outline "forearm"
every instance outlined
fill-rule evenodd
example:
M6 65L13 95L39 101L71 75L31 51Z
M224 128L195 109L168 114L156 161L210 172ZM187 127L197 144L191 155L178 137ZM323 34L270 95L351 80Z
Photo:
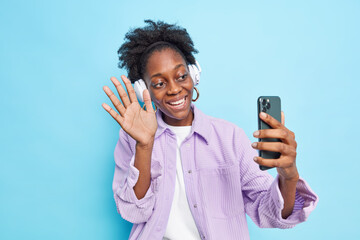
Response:
M153 141L151 141L151 143L145 146L139 145L141 144L136 144L136 149L134 165L139 171L139 176L138 180L133 189L137 198L140 199L144 197L150 186L151 180L151 156L153 148Z
M285 219L289 216L290 216L293 210L295 202L296 188L296 187L299 177L296 178L291 180L285 180L283 177L279 176L279 188L281 193L284 200L284 207L281 214L282 214L282 218Z

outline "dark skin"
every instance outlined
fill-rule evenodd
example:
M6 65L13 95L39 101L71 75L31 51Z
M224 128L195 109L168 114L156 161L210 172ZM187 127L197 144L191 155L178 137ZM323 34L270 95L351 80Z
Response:
M139 177L138 181L134 187L134 191L138 199L143 198L148 190L151 180L151 157L157 125L155 112L151 104L151 99L160 110L164 113L163 119L167 124L175 126L191 126L194 117L190 107L194 86L188 70L186 62L179 53L171 49L167 48L160 51L156 51L149 57L144 75L144 80L148 88L143 92L144 102L146 106L146 110L142 109L139 104L136 95L129 79L122 74L121 78L127 88L128 95L120 83L115 77L111 77L111 80L115 86L122 101L122 103L108 87L104 85L103 89L112 102L119 114L107 104L103 103L103 107L136 142L135 166L139 171ZM266 118L260 117L266 122L275 129L270 129L260 130L258 135L253 137L262 138L267 137L276 138L280 138L283 142L272 143L258 142L255 148L265 150L280 152L281 154L280 158L276 160L263 159L259 157L254 161L259 164L271 167L276 167L279 175L279 187L284 200L284 207L282 211L282 217L286 218L291 214L295 200L296 184L299 178L295 162L296 156L296 145L294 133L287 129L284 125L284 115L282 112L282 123L280 123L269 115ZM172 109L167 102L178 100L185 97L185 107L180 110Z
M167 124L175 126L191 126L193 119L193 112L191 111L190 100L192 99L193 87L193 82L191 78L185 61L180 54L171 49L165 49L160 51L156 51L150 56L148 60L144 77L145 82L148 88L143 93L144 102L146 106L146 110L142 109L139 104L134 90L129 79L123 75L121 77L127 89L128 95L119 81L115 77L111 77L111 80L115 86L122 101L122 103L107 86L102 87L120 114L103 102L103 107L136 142L136 149L134 165L139 171L139 177L134 189L135 194L138 199L143 198L148 190L151 182L151 156L154 142L154 138L157 128L157 123L154 109L152 108L151 99L155 104L164 114L163 119ZM185 107L181 110L174 110L168 104L169 101L174 101L185 96Z
M292 212L295 201L296 185L299 179L299 174L296 165L296 159L297 151L296 153L297 144L295 140L295 134L284 126L285 122L285 117L283 112L281 112L281 123L271 116L263 112L259 114L261 119L270 125L274 129L266 129L255 131L253 135L257 138L279 138L283 142L253 142L252 147L259 150L263 150L280 152L281 154L279 159L265 159L258 156L254 156L254 161L260 165L271 167L276 167L279 177L279 187L284 200L284 207L282 211L282 216L285 220Z
M193 119L193 113L190 106L194 88L193 82L186 63L182 56L177 52L171 49L165 49L163 50L154 52L148 60L146 71L144 75L144 79L148 88L152 99L156 106L164 113L163 118L167 124L175 126L191 126ZM172 109L167 102L172 102L185 97L185 107L183 110L179 111Z

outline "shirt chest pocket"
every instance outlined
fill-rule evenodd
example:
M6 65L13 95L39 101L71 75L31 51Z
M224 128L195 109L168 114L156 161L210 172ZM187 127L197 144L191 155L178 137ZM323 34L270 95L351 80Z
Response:
M212 217L219 218L227 218L239 215L244 211L244 206L241 187L240 176L240 171L239 166L234 165L230 166L221 167L214 169L202 169L197 172L199 173L200 189L204 201L204 209L207 214Z

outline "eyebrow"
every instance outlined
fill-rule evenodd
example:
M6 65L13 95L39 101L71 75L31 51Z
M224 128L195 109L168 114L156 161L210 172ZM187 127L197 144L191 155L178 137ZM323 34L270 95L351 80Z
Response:
M182 66L186 66L185 65L181 63L181 64L176 65L173 69L174 70L175 70ZM161 73L157 73L153 75L152 74L151 79L154 77L157 77L163 75Z

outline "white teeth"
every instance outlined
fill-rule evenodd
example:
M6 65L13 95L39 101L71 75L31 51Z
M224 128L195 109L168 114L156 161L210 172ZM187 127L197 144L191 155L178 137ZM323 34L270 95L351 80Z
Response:
M171 105L176 105L183 104L185 102L185 98L182 99L178 101L169 103Z

